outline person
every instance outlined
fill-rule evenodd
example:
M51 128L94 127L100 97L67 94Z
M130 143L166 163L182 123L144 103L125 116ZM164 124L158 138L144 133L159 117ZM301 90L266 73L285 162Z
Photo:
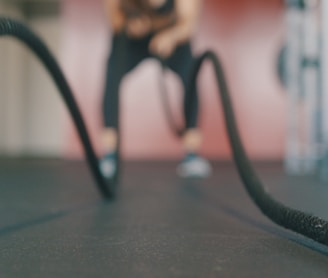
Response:
M100 168L103 174L108 178L112 177L116 170L116 160L119 136L119 89L121 82L125 75L133 70L139 63L148 58L154 58L163 62L165 66L172 70L180 77L184 87L184 113L186 129L182 137L182 142L185 152L185 156L177 168L178 175L185 177L207 177L211 172L211 166L208 161L197 154L202 141L201 133L197 127L198 111L198 104L197 93L188 91L189 75L194 61L190 43L196 26L201 6L201 0L105 0L107 16L113 31L112 48L108 61L105 91L103 105L104 119L103 144L105 155L100 162ZM194 105L193 113L190 114L190 105Z

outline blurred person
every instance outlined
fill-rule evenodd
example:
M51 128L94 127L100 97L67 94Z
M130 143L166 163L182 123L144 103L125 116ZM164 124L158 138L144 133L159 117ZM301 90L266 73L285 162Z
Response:
M197 93L188 91L190 71L194 61L190 44L197 22L201 8L201 0L105 0L105 6L109 21L113 31L112 48L108 61L107 68L106 84L103 105L104 119L103 144L105 155L100 163L101 172L108 178L113 176L116 170L116 160L119 136L118 130L119 122L119 89L122 79L140 63L147 58L154 58L159 60L168 68L174 71L181 79L184 89L184 115L186 129L182 137L182 143L186 154L176 169L179 175L185 177L207 177L211 172L211 167L208 161L197 154L202 141L201 134L197 127L198 113L198 104ZM187 114L192 102L194 106L192 115Z

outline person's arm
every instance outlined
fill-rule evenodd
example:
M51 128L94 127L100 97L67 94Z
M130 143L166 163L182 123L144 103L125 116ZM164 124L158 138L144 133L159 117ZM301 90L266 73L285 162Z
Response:
M126 21L126 17L124 13L121 8L120 1L121 0L104 0L105 2L105 11L108 18L109 22L113 29L114 33L118 33L122 31L124 29Z
M169 57L173 52L178 45L186 42L191 39L194 33L200 12L201 8L201 0L175 0L176 16L176 23L172 26L166 29L161 31L156 35L155 35L150 44L150 51L156 55L165 58Z
M131 18L127 20L126 29L127 34L129 37L136 38L140 38L144 37L150 33L152 29L152 24L150 18L146 15L139 15L141 16Z
M122 9L121 4L121 0L105 0L105 7L107 16L111 26L112 26L114 33L123 32L124 28L128 36L135 38L140 38L146 35L151 32L151 21L147 16L143 15L136 17L131 17L133 18L128 17L126 13Z

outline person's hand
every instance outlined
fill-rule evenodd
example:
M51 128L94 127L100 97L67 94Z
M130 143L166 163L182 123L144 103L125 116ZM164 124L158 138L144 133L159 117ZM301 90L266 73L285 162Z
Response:
M157 35L154 36L150 43L149 48L150 52L153 54L162 58L167 58L172 55L177 45L177 44L173 36L169 33L162 32Z
M127 35L133 38L141 38L145 36L150 33L151 29L151 21L149 17L145 16L140 16L138 17L132 18L128 20L126 28Z

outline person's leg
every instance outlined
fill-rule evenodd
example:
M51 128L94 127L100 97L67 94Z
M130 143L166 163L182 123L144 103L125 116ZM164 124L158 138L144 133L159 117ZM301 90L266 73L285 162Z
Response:
M106 81L105 92L103 101L104 127L102 136L103 152L106 154L101 162L101 168L104 175L108 177L112 176L116 170L115 159L116 161L116 154L118 146L119 122L119 91L121 82L125 75L132 70L144 59L149 56L147 47L149 38L147 38L140 40L132 40L121 34L113 36L112 46L112 50L108 61L106 75Z
M179 46L173 54L168 60L163 62L180 77L183 84L184 92L184 103L183 107L186 131L183 137L183 142L185 150L191 152L195 152L199 149L201 142L201 137L197 127L198 119L198 96L197 91L193 90L192 92L189 86L190 80L190 72L193 65L194 60L192 54L190 43L186 43L186 44Z
M114 35L112 42L112 48L111 53L108 59L106 73L106 79L105 92L103 100L103 105L104 125L105 127L103 131L103 151L106 153L111 153L115 151L117 147L117 135L119 108L119 92L120 84L123 78L127 72L127 67L126 63L122 61L123 53L120 53L120 46L124 43L124 39L122 35Z
M180 77L184 88L184 114L186 129L182 139L183 146L186 153L187 154L178 168L179 174L183 176L191 176L204 177L210 175L211 169L210 164L204 159L197 155L202 143L202 137L197 125L198 124L199 108L198 93L196 88L190 88L190 76L194 61L191 49L190 43L186 43L186 44L179 46L170 58L163 62Z

